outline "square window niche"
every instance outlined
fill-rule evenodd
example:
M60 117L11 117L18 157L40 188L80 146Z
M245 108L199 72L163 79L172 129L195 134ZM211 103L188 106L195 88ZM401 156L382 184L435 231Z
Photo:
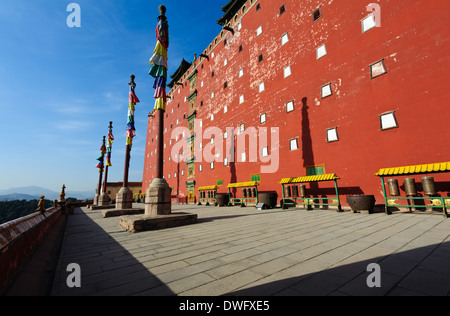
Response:
M289 141L290 145L290 150L293 151L298 149L298 139L296 138L294 139L292 139Z
M337 127L335 127L330 129L329 129L325 132L327 132L327 141L328 143L333 142L339 141L339 139L337 131Z
M328 97L332 95L332 92L331 83L329 83L321 87L321 95L322 99Z
M376 62L370 65L369 64L371 80L372 79L373 79L387 73L387 71L384 63L384 59L381 60Z
M322 17L321 7L320 9L320 7L316 9L312 14L312 23L314 23Z
M291 68L290 66L286 66L288 67L284 68L284 78L290 77L289 76L293 73L291 72Z
M262 83L259 84L259 93L263 92L265 90L265 86L263 81Z
M362 20L361 21L362 29L362 33L364 33L369 30L377 26L376 23L375 15L373 13L369 15Z
M261 35L262 33L262 26L259 26L257 30L256 29L257 36Z
M381 130L387 130L399 127L396 116L395 111L391 111L393 112L388 112L380 115L380 120Z
M281 38L281 42L282 46L286 44L289 40L289 38L288 33L284 33L286 34L283 34Z
M268 155L268 147L266 146L267 147L263 147L262 150L262 157L268 157L269 153Z
M286 111L289 112L293 111L294 109L294 101L290 101L286 103Z
M260 116L260 123L263 124L267 121L266 113L262 114Z
M316 58L317 60L325 56L326 55L327 55L326 45L324 44L322 45L317 48L316 49Z

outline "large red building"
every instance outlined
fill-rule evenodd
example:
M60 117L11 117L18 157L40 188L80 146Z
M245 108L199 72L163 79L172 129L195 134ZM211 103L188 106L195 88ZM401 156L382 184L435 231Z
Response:
M367 0L338 1L292 0L232 0L222 9L223 17L217 21L225 28L192 63L184 61L172 76L165 120L164 149L164 176L173 190L173 197L189 197L190 202L198 201L198 187L218 185L218 193L228 192L227 184L257 180L260 184L258 191L276 191L280 201L282 194L281 179L319 174L336 174L339 178L339 190L341 195L374 194L378 203L383 203L383 189L379 178L375 174L382 168L438 163L450 160L450 113L447 102L450 98L449 80L450 32L450 6L448 0L381 0L371 3ZM144 193L155 176L156 137L152 114L149 114L143 185ZM450 186L448 174L434 174L439 193L449 196ZM311 194L322 189L325 195L333 185L328 183L320 183L308 188ZM231 139L236 139L246 134L245 153L237 142L232 146ZM420 175L414 177L420 182Z

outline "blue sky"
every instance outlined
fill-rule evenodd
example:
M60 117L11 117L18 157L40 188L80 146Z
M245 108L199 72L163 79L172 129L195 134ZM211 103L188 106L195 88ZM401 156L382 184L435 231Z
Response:
M154 105L153 78L148 75L150 67L148 63L156 43L155 30L159 4L165 4L170 28L169 75L174 73L183 58L192 62L195 53L200 54L222 29L215 23L222 15L220 8L229 1L188 1L168 0L164 2L143 0L81 0L75 1L53 0L1 0L0 5L0 115L2 119L0 126L1 143L0 156L0 189L27 186L40 186L59 192L63 183L69 190L80 191L94 190L98 180L98 170L96 166L102 139L107 133L109 121L114 121L114 140L112 158L113 167L109 169L109 180L116 182L123 181L127 107L130 74L136 75L136 93L141 101L136 110L136 124L137 132L132 152L129 181L142 181L147 117ZM65 10L71 2L79 3L81 10L81 28L68 28L66 21L70 13Z

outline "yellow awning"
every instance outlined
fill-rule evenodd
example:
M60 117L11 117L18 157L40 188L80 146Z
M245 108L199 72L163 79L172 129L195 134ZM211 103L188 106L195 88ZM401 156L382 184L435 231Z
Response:
M208 186L200 187L199 186L198 191L208 191L217 190L218 188L218 186L216 185L214 186Z
M439 163L419 165L401 167L380 169L376 175L377 176L394 176L407 175L422 174L433 173L446 172L450 172L450 162L442 162L444 163Z
M316 182L329 181L341 179L335 175L337 174L324 174L326 175L321 175L309 176L293 178L285 178L280 181L279 184L288 184L301 183Z
M239 188L250 187L259 186L260 184L260 183L256 181L251 181L253 182L236 183L233 183L228 185L227 188Z

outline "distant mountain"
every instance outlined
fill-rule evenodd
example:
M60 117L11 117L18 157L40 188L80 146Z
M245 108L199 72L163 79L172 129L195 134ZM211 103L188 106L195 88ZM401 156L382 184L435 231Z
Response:
M39 196L35 196L24 194L15 193L11 193L11 194L4 195L0 195L0 201L13 201L17 200L19 201L24 200L28 201L35 200L39 200Z
M66 191L66 198L71 198L69 197L76 198L79 200L83 200L83 201L87 199L90 200L94 199L94 198L96 194L94 191L72 191L68 190L70 191ZM59 194L58 197L59 199Z
M46 197L44 198L51 201L55 200L59 200L60 196L60 192L56 192L51 190L36 186L29 186L27 187L13 188L5 190L0 190L0 202L4 196L10 201L16 199L12 199L13 196L17 196L17 200L21 200L23 199L28 200L39 199L43 195ZM71 191L66 189L66 198L72 197L80 200L93 199L95 195L95 191Z

